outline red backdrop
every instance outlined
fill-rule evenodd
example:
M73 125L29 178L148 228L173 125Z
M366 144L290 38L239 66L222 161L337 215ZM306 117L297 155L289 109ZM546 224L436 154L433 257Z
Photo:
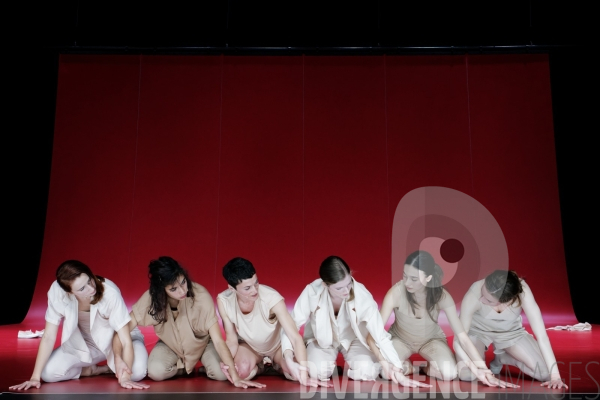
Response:
M129 306L148 288L146 273L149 259L169 254L189 269L192 277L215 295L227 286L219 271L226 261L237 255L253 261L261 282L280 290L290 308L305 285L318 277L319 263L331 253L343 257L379 303L391 285L391 236L395 207L406 193L422 186L443 186L464 192L484 205L497 220L505 236L510 257L510 267L528 280L545 316L567 323L575 322L568 288L560 221L548 60L546 55L477 56L268 57L200 56L100 56L62 55L60 63L53 160L43 251L36 289L28 318L43 318L47 292L57 266L67 258L81 259L96 273L108 277L118 284ZM452 293L458 304L464 293Z

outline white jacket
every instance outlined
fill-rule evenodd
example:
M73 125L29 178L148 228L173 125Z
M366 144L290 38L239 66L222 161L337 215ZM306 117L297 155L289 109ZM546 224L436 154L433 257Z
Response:
M391 342L391 336L385 329L377 304L365 286L352 278L353 284L354 299L345 302L353 330L357 337L364 346L368 348L367 339L369 332L375 341L383 357L389 362L398 368L402 368L402 364ZM304 340L307 345L311 342L316 340L320 347L327 348L333 345L333 336L330 317L327 287L320 278L311 283L307 285L296 302L291 315L295 322L298 329L304 325ZM282 352L293 349L291 342L282 328L281 334ZM310 324L305 323L310 319Z
M131 321L130 316L119 289L112 281L105 279L104 284L104 293L101 301L91 305L90 314L90 332L95 344L103 353L111 370L115 371L112 344L113 334ZM55 280L48 292L48 307L46 311L45 320L58 326L64 317L61 341L61 345L64 351L75 356L83 362L91 363L92 359L89 350L78 327L78 301L73 294L65 292ZM131 333L132 339L143 340L143 336L137 327Z

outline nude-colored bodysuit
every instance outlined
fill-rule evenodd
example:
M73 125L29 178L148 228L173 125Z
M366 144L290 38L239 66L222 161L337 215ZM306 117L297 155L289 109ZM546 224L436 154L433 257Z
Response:
M497 366L503 364L516 366L528 375L542 381L550 380L550 373L537 342L523 327L521 313L523 308L516 302L508 306L500 312L495 311L493 307L480 302L482 306L472 316L471 324L469 328L468 335L478 349L481 357L485 360L485 350L492 344L494 345L495 361ZM472 295L478 299L481 295L481 288L485 281L481 280L474 283L469 290L473 291ZM465 369L460 372L460 378L464 380L471 380L475 379L472 373ZM523 286L528 285L523 281L521 281ZM484 347L479 346L478 342L482 343Z
M517 342L524 336L529 334L523 327L521 313L523 307L511 305L507 307L499 313L492 308L491 306L481 303L481 308L473 314L471 324L468 335L477 339L484 343L487 348L493 342L495 349L503 349L511 346Z
M404 283L401 281L393 286L400 296L400 303L402 305L398 308L394 308L395 320L389 330L393 337L414 348L416 347L420 348L425 343L433 339L438 339L446 341L446 337L443 331L437 322L439 314L439 310L436 306L431 312L432 320L426 312L423 318L416 318L413 313L407 298Z
M416 318L409 304L403 280L394 285L394 290L397 290L400 297L400 307L394 308L395 320L389 330L392 337L392 342L401 360L409 363L408 356L417 353L430 362L434 362L438 371L436 375L445 380L453 379L457 376L456 365L456 360L452 351L448 346L445 334L437 322L440 310L436 305L431 313L431 319L426 310L422 318Z

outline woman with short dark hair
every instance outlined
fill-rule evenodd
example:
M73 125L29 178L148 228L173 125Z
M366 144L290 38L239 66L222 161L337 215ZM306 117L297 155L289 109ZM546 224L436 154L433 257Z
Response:
M237 387L262 387L266 385L240 379L234 368L233 359L221 335L221 329L216 316L213 299L209 292L201 285L191 280L187 271L174 258L163 256L150 262L148 273L150 287L133 306L130 315L129 329L134 329L137 325L152 326L159 340L151 351L148 361L148 375L152 380L160 381L180 375L191 374L200 359L208 378L219 380L228 379L221 370L221 360L226 365L231 367L230 372L231 382ZM115 354L120 354L118 341L115 337Z

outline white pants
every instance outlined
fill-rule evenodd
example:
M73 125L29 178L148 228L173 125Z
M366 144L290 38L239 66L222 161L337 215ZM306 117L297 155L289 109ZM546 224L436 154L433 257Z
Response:
M311 377L322 380L326 380L332 375L336 365L336 359L340 351L349 366L348 377L354 380L376 380L380 372L381 368L375 355L356 338L351 343L347 351L342 345L337 348L321 348L315 340L307 345L307 356L309 367L309 373Z
M42 380L46 382L57 382L79 378L83 367L93 366L107 359L101 351L94 347L88 347L92 357L91 363L82 362L80 359L73 355L65 352L61 346L55 349L52 353L41 374ZM132 340L134 353L134 362L132 368L131 381L137 381L142 380L146 375L148 354L143 341L137 340Z

